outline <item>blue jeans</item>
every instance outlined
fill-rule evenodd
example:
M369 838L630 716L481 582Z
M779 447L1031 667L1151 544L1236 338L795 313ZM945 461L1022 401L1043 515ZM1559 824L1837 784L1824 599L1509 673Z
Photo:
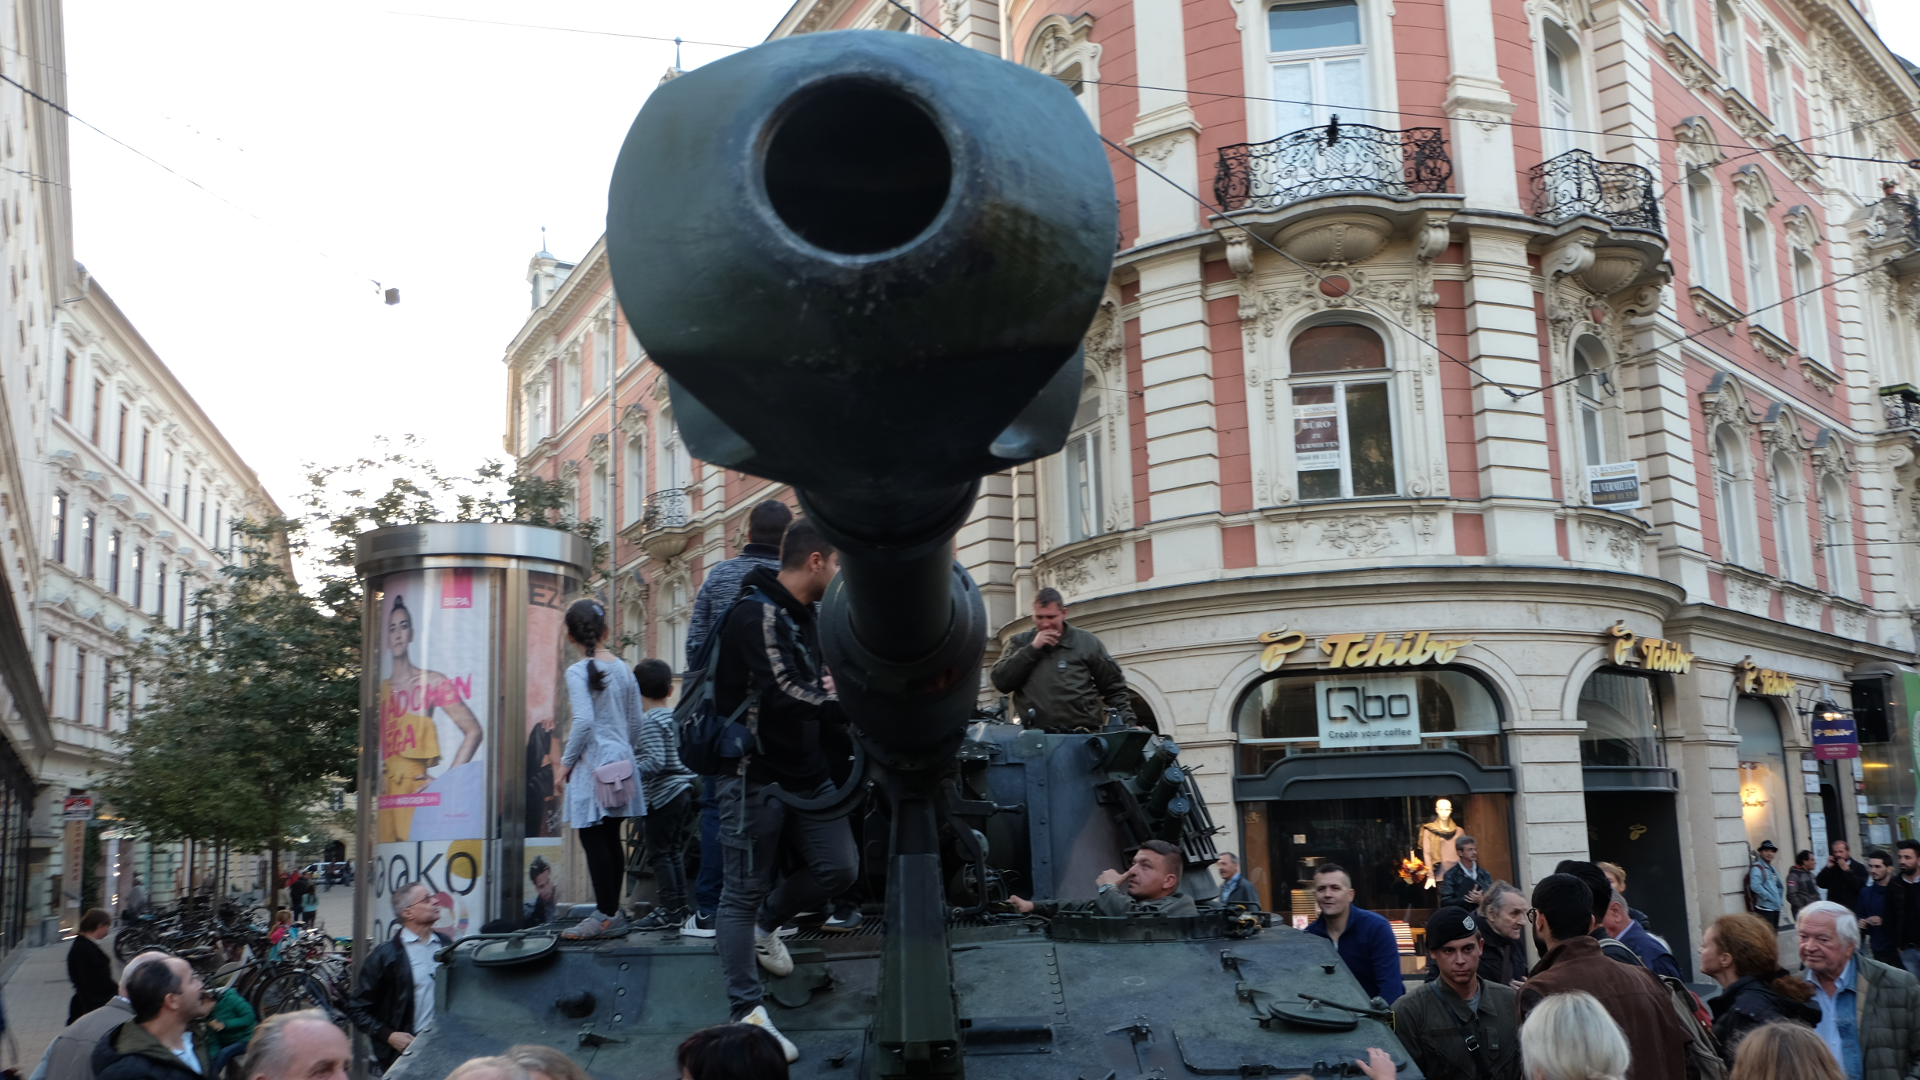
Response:
M701 809L700 844L700 866L695 885L695 902L699 914L711 918L717 912L722 894L724 878L724 859L719 839L720 819L715 795L719 778L706 776L703 780L704 793Z
M1920 978L1920 948L1901 948L1898 952L1900 963L1910 974L1915 974L1916 978Z

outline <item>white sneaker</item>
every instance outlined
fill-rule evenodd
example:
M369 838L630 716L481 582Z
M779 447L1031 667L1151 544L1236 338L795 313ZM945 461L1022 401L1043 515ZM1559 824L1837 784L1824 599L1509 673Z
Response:
M758 1027L770 1034L776 1039L789 1064L796 1063L800 1055L797 1046L785 1037L772 1023L764 1005L755 1007L750 1013L741 1018L738 1022Z
M784 942L774 933L763 934L756 929L755 950L757 959L760 965L775 976L785 976L791 973L794 966L792 958Z
M775 933L779 938L786 939L795 936L799 931L799 927L792 923L787 923L778 928Z
M701 938L714 938L717 933L715 924L716 920L715 916L703 915L696 912L688 915L681 928L681 936Z

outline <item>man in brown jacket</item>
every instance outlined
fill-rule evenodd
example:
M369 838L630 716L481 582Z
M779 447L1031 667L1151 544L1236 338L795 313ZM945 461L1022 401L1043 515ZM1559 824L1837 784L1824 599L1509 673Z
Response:
M1542 956L1517 996L1518 1017L1522 1022L1533 1007L1552 994L1581 990L1593 995L1621 1027L1633 1055L1625 1080L1686 1080L1687 1047L1691 1037L1679 1021L1666 988L1645 969L1617 962L1603 955L1598 942L1587 935L1594 926L1590 891L1580 879L1568 874L1553 874L1542 879L1534 890L1532 922Z

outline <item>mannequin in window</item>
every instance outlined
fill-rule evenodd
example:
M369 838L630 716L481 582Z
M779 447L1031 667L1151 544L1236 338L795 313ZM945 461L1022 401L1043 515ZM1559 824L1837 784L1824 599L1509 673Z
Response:
M1437 888L1439 883L1458 861L1456 839L1463 833L1460 826L1452 817L1453 806L1449 799L1443 798L1435 802L1435 818L1419 827L1422 857L1430 870L1425 888Z

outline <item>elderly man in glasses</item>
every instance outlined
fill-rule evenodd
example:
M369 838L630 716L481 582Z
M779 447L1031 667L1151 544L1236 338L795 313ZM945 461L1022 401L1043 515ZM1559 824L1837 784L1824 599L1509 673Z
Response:
M434 976L439 964L434 954L453 939L433 929L442 912L429 888L417 881L394 890L391 899L399 927L388 941L375 948L364 961L346 1012L355 1026L368 1036L381 1069L385 1071L432 1022L434 1003Z

